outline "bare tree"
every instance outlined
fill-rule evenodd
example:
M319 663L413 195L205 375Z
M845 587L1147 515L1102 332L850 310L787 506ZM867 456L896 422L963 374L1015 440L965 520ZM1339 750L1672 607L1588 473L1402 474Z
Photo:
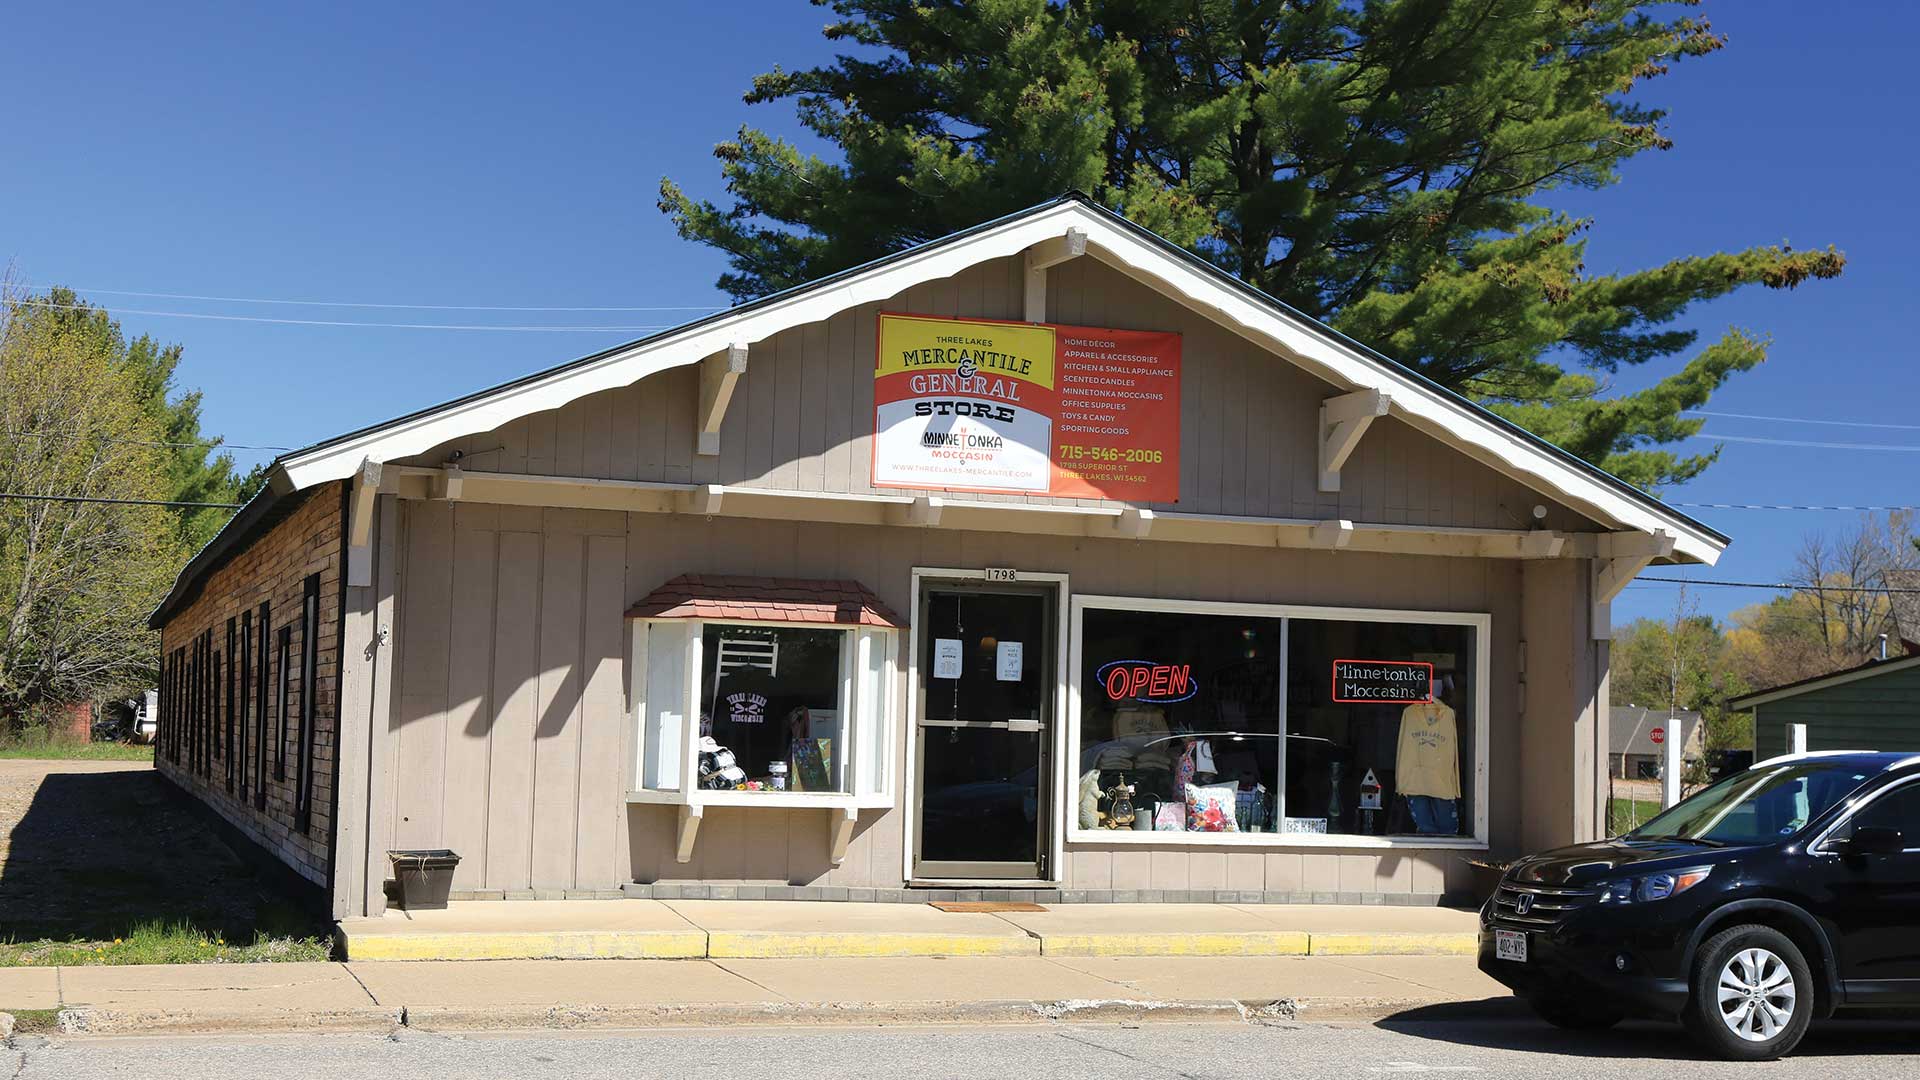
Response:
M1920 568L1920 549L1913 543L1913 512L1902 510L1881 515L1867 514L1855 527L1837 535L1811 533L1802 541L1789 581L1805 588L1817 617L1817 627L1832 668L1851 666L1878 655L1883 641L1896 636L1891 600L1881 589L1889 573Z

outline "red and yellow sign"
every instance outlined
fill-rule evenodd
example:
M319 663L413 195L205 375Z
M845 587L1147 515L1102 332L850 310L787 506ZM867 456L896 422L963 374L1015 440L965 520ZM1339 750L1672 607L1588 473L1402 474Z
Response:
M885 314L879 319L872 482L875 486L1116 499L1131 502L1175 502L1178 498L1181 339L1178 334Z

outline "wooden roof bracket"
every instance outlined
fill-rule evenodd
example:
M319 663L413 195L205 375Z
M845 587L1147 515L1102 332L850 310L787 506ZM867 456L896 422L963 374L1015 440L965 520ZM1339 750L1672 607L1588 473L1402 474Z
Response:
M938 527L946 501L940 496L921 496L904 505L889 505L884 512L888 523L892 524L925 527Z
M438 475L429 478L428 500L457 501L462 497L464 478L464 471L456 465L449 464L441 467Z
M1611 636L1611 603L1637 575L1656 559L1672 556L1676 538L1665 532L1643 533L1615 532L1597 536L1595 557L1592 563L1591 601L1592 605L1590 634L1593 640L1609 640Z
M703 817L704 807L696 803L684 803L678 806L677 825L676 862L683 864L690 862L692 857L699 827Z
M699 361L699 369L696 426L696 451L699 455L716 456L720 453L720 433L725 414L740 377L747 369L748 345L734 342L721 352Z
M1079 228L1069 228L1064 235L1040 242L1027 249L1024 256L1024 301L1025 321L1032 323L1047 322L1046 303L1047 268L1086 254L1088 234Z
M374 512L383 477L383 463L365 457L353 478L348 507L346 567L347 585L351 587L364 587L373 585L373 566L371 556L371 535Z
M1321 404L1319 416L1319 491L1336 492L1341 490L1341 469L1374 419L1387 414L1391 403L1389 395L1377 389L1366 389L1325 399Z
M838 868L844 862L857 821L858 808L850 805L831 808L828 813L828 836L830 864Z
M1332 519L1312 525L1309 529L1310 546L1317 549L1336 550L1348 547L1354 535L1354 525L1352 521L1344 519Z

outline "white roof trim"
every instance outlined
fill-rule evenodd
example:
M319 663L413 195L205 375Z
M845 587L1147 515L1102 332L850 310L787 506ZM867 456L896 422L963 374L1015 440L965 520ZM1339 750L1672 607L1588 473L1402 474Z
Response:
M351 476L363 460L390 461L423 452L450 439L491 430L521 416L556 408L593 393L620 387L673 367L689 365L732 345L750 344L863 304L886 300L917 284L945 278L983 261L1015 255L1074 226L1088 233L1090 255L1156 285L1339 387L1382 390L1392 396L1392 413L1411 425L1483 459L1501 462L1502 470L1600 521L1631 531L1673 533L1675 555L1712 565L1726 543L1691 521L1622 492L1588 467L1566 460L1502 425L1478 408L1437 391L1417 377L1384 364L1304 316L1288 315L1178 257L1123 224L1077 201L1068 200L1008 219L959 240L901 254L873 267L757 304L733 316L723 316L473 398L426 411L282 459L281 465L296 490Z
M1729 700L1729 707L1742 711L1758 706L1849 683L1920 665L1920 654L1891 658L1829 676Z

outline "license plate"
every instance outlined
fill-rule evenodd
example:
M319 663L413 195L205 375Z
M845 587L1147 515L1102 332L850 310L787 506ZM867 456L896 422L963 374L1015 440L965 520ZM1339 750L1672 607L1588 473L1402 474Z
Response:
M1524 931L1495 930L1496 958L1525 963L1528 958L1528 936Z

